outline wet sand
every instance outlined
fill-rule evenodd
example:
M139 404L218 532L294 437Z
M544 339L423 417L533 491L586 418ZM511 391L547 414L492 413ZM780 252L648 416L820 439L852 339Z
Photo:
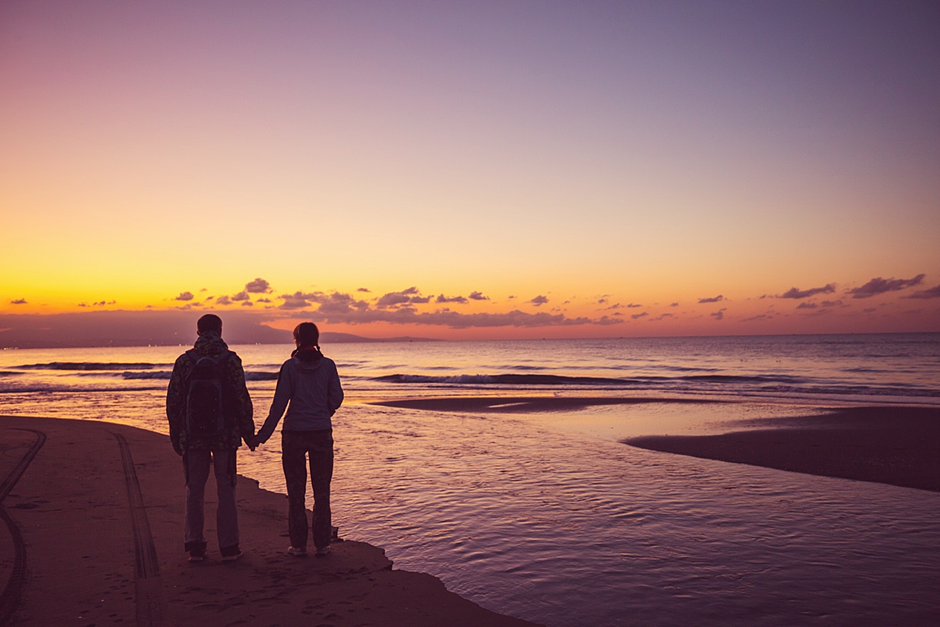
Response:
M940 408L888 407L860 407L841 409L828 413L796 418L773 419L742 424L747 429L714 435L688 436L650 436L626 439L624 443L645 449L816 475L880 483L940 492Z
M626 444L650 450L824 476L882 483L940 492L940 408L876 406L811 411L799 418L774 418L725 424L740 430L712 435L677 436L653 435L621 440ZM642 403L703 404L701 400L629 398L523 397L468 397L413 399L374 403L392 407L439 411L519 413L573 411L599 405L634 405Z
M198 564L189 563L182 546L184 486L179 458L174 454L165 435L108 423L0 416L0 588L0 624L49 625L299 625L465 625L520 626L533 624L494 613L447 591L439 580L426 574L395 570L382 549L351 540L334 544L332 556L324 558L296 558L287 555L286 497L259 489L255 481L240 476L238 490L242 559L221 563L215 538L213 477L207 487L206 520L209 560Z

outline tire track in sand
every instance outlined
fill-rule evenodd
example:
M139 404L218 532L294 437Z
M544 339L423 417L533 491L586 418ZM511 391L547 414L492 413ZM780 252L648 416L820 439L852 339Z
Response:
M135 546L136 616L138 627L156 627L162 624L165 613L165 600L156 552L136 471L128 443L122 435L112 432L120 447L130 510Z
M2 502L18 481L44 444L46 440L46 434L40 431L31 429L18 429L24 431L30 431L36 435L36 439L21 459L9 474L0 483L0 516L6 524L9 529L14 550L14 562L11 575L0 596L0 625L7 625L11 619L18 605L26 575L26 552L24 540L18 526L2 506Z

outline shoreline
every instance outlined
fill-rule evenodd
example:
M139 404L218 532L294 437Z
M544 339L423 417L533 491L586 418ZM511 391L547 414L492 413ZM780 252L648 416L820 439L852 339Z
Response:
M535 624L492 612L447 590L437 577L394 569L381 548L350 540L335 543L330 557L299 559L287 555L287 497L260 489L256 480L240 476L238 495L242 558L229 564L220 561L215 533L215 496L211 478L206 492L206 531L210 559L200 564L188 563L182 542L185 490L180 463L164 435L115 423L0 415L0 512L6 524L0 524L0 588L0 623L27 624L111 624L117 622L178 625L331 623L337 625L387 624L519 627Z
M432 411L459 412L526 413L574 411L596 406L654 404L715 404L732 402L718 399L619 397L562 396L558 397L530 396L468 396L466 397L439 397L376 401L371 401L367 404L396 408Z
M806 405L806 416L727 421L721 433L698 435L648 435L619 439L621 443L648 450L835 478L865 481L940 492L940 407L887 405L881 406L825 407ZM737 401L659 398L577 397L517 397L465 397L423 398L375 402L370 404L404 409L472 413L542 413L574 411L596 406L654 404L687 404L734 405Z

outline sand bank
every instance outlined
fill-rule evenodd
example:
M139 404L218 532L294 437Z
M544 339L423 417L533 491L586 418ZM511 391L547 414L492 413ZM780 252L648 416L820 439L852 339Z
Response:
M633 405L647 403L693 404L715 403L719 401L674 399L623 398L612 397L461 397L427 398L379 401L370 404L393 407L434 411L513 413L574 411L593 406L624 405Z
M749 429L715 435L691 436L649 436L624 440L626 444L652 450L817 475L881 483L940 492L940 408L888 407L860 407L842 409L799 418L772 419L752 422Z
M381 549L357 541L335 543L330 557L299 559L287 555L286 497L259 489L255 481L241 477L238 489L242 558L235 562L221 563L215 540L213 478L207 491L207 532L209 561L190 565L182 548L184 486L180 462L165 436L115 424L20 417L0 417L0 588L0 624L100 626L114 624L163 625L310 625L519 626L532 624L490 612L446 590L442 583L431 575L395 570Z

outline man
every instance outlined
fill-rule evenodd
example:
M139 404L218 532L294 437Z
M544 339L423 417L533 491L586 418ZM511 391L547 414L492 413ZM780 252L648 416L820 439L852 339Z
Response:
M206 314L197 321L197 338L194 347L176 360L168 388L166 408L173 448L182 458L186 483L186 508L184 546L191 562L202 562L206 557L206 541L203 534L204 520L204 496L210 465L214 467L218 496L217 529L220 554L224 562L240 558L235 488L236 484L236 452L243 440L248 444L254 437L253 410L240 358L222 340L222 321L217 315Z

